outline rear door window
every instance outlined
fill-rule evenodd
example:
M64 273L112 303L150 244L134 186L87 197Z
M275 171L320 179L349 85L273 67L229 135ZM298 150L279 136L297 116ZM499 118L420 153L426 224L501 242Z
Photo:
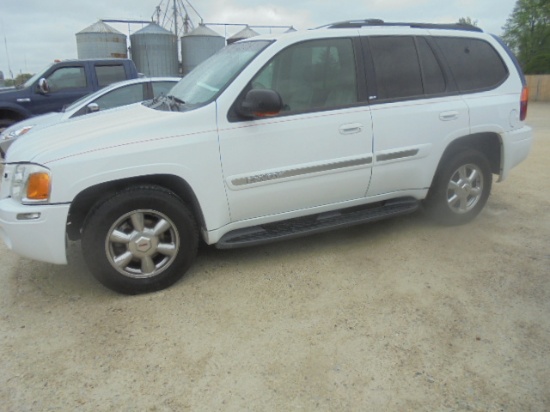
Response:
M370 100L406 100L444 94L448 91L446 77L439 61L425 37L417 36L372 36L363 44L369 46L366 50L366 56L370 54L372 65L367 64L374 72L375 91Z
M104 110L139 102L145 99L144 90L147 83L139 83L122 87L110 92L95 100L95 103L99 105L100 110Z
M110 84L121 81L126 80L125 69L123 65L105 65L101 66L96 66L95 69L99 87L104 87Z
M424 93L420 66L413 36L382 36L369 38L370 50L372 54L376 79L377 91L377 99L393 99L404 98L423 95Z
M418 48L418 52L421 64L424 89L424 93L427 95L431 95L443 93L446 91L446 81L441 67L431 48L425 38L421 37L416 38Z

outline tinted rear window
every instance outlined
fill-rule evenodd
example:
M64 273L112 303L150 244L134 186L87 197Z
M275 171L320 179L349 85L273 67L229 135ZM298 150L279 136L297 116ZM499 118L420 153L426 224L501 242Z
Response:
M123 65L109 65L105 66L96 66L95 68L98 81L100 87L104 87L110 84L117 82L122 81L126 79L125 69Z
M379 99L388 99L403 98L423 95L423 91L422 78L415 45L413 37L392 36L374 37L369 39L375 69Z
M446 83L442 69L426 39L417 36L418 51L421 63L423 73L424 93L430 95L444 93L446 90Z
M403 36L374 36L369 38L370 49L376 78L377 96L378 100L391 99L389 100L402 99L420 98L428 96L446 93L447 85L443 71L429 44L423 37Z
M502 83L508 76L508 71L504 63L497 52L488 42L478 39L467 38L435 37L436 41L444 55L450 67L458 87L461 92L468 92L486 90L496 87Z

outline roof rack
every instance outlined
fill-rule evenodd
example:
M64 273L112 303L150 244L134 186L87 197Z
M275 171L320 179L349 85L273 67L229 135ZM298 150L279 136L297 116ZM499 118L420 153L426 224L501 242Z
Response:
M483 30L473 25L460 23L450 24L415 23L411 22L385 22L380 19L366 19L362 20L352 20L333 23L319 27L320 28L328 28L332 29L343 28L358 28L371 26L398 27L405 27L427 29L458 30L479 32L483 32Z

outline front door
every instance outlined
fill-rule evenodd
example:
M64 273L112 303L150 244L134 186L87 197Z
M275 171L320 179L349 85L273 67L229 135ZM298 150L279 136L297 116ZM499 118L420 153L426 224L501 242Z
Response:
M365 197L371 175L372 153L372 129L371 114L367 105L361 103L359 97L356 59L352 39L322 39L293 45L277 54L249 83L248 88L266 88L275 90L283 97L284 111L276 117L257 119L228 119L227 108L218 108L220 149L227 195L233 222L340 203Z
M41 93L38 89L38 81L34 88L31 100L28 105L30 111L34 114L41 114L55 111L59 111L66 105L85 95L90 91L84 66L69 66L58 68L45 76L49 88L49 92L45 94Z

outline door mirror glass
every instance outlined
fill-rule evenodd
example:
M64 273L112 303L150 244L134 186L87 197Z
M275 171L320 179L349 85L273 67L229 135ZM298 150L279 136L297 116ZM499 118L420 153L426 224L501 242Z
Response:
M47 80L45 78L41 78L38 83L38 91L44 94L48 94L50 90L49 87Z
M96 103L91 103L87 105L86 113L94 113L100 111L100 108L98 104Z
M278 115L281 111L283 107L282 98L276 91L268 89L251 89L246 95L239 108L239 113L245 117L258 118L268 117Z

